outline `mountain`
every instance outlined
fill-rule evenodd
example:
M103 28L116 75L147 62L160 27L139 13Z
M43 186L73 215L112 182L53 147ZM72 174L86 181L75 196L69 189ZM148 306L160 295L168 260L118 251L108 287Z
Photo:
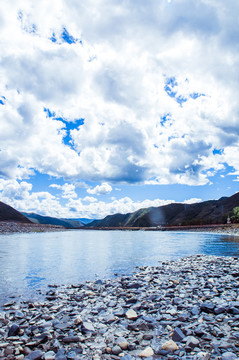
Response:
M138 210L132 213L109 215L101 220L96 220L85 226L89 227L153 227L162 225L166 226L175 225L198 225L215 224L226 223L227 215L231 216L231 213L234 207L239 206L239 192L230 197L223 197L218 200L211 200L198 203L190 204L174 203L159 207L152 207Z
M10 206L0 201L0 221L13 221L23 223L31 223L31 221L26 217L22 214Z
M83 218L77 218L75 219L70 219L76 221L77 221L83 224L84 225L88 224L93 221L95 221L93 219Z
M84 224L78 221L69 219L62 219L46 216L39 215L34 213L29 213L23 212L22 214L28 218L31 222L41 224L55 225L62 226L68 228L78 228L84 226Z

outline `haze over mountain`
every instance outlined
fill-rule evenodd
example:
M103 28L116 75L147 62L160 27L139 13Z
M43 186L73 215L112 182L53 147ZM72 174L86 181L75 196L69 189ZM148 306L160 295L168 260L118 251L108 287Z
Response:
M228 215L231 213L234 207L239 206L239 192L230 197L223 197L218 200L211 200L198 203L190 204L174 203L159 207L152 207L138 210L132 213L110 215L101 220L96 220L87 225L89 227L151 227L163 225L193 225L216 224L225 223Z
M69 219L61 219L47 216L43 216L38 214L33 213L29 213L23 212L22 214L28 218L31 222L41 224L51 225L55 225L62 226L68 228L79 228L84 226L84 223L81 222L77 220Z

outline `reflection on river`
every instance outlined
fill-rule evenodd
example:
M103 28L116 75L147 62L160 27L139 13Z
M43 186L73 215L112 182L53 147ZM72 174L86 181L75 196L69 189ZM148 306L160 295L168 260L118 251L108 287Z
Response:
M95 231L73 230L64 232L0 235L0 304L10 296L23 294L24 297L35 293L37 289L41 289L50 284L77 284L84 281L98 278L109 278L121 273L131 274L136 266L145 265L157 265L159 260L172 259L195 254L223 255L239 256L239 237L205 233L142 231Z

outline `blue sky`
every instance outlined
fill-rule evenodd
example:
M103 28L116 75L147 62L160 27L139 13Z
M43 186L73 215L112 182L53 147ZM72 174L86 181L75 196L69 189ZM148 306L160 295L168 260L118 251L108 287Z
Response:
M193 202L229 196L238 191L239 171L238 147L239 143L238 64L239 55L237 18L239 4L232 0L170 0L127 1L89 0L56 0L50 2L46 0L13 0L1 10L0 19L0 79L0 200L13 206L19 210L60 217L79 217L100 218L117 212L126 213L143 207L163 205L172 202Z

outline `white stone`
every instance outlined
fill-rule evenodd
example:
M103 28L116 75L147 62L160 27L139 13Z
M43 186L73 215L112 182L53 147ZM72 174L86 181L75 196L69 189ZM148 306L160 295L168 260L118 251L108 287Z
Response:
M55 353L52 351L48 351L50 352L45 353L45 355L44 359L47 360L55 360Z
M152 348L150 347L148 347L144 349L139 355L140 357L144 357L146 358L154 355L154 352Z
M137 318L137 314L133 309L129 309L126 313L126 318L130 320L136 320Z
M123 350L127 350L128 346L128 345L127 341L122 341L124 342L121 342L118 344L121 349Z
M165 350L170 351L174 351L178 350L178 346L177 345L173 340L168 340L170 341L166 341L162 346L162 349Z

